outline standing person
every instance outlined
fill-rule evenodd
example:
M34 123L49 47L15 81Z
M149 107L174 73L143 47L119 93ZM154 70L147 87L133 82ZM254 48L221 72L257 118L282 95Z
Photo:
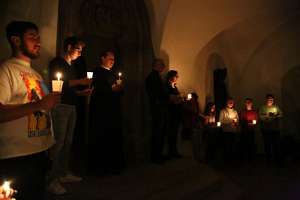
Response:
M167 136L168 140L168 157L171 158L180 158L183 156L178 152L177 141L180 124L182 121L182 106L183 100L177 87L177 81L179 77L178 72L174 70L170 70L167 74L166 80L167 88L167 92L169 97L168 106L168 132Z
M234 108L234 101L231 97L227 99L226 107L221 110L219 118L219 122L221 122L222 129L223 135L224 155L224 159L227 160L231 160L236 158L237 154L238 127L239 119L238 113Z
M152 70L146 79L146 91L149 98L150 110L152 118L152 131L150 148L151 158L152 163L161 164L165 161L164 160L163 155L164 141L167 130L167 99L168 97L161 76L166 67L162 59L154 59L152 65Z
M84 96L89 95L92 91L87 87L91 84L91 80L86 78L77 79L76 74L76 70L73 65L73 61L77 59L81 54L84 43L76 37L67 37L64 42L64 55L61 57L57 57L50 61L49 68L49 80L52 80L56 79L56 74L61 72L63 81L62 96L61 103L54 108L52 113L53 125L55 135L56 143L51 150L51 158L53 162L49 177L50 177L48 189L51 193L58 195L64 194L67 192L61 183L74 182L82 181L82 178L74 175L70 172L69 166L72 143L76 119L76 100L77 96ZM76 89L79 86L85 86L85 89L81 90Z
M245 105L244 110L242 110L240 114L241 134L241 142L242 158L246 160L251 161L254 159L255 151L255 124L256 126L258 120L258 116L257 112L253 107L253 100L250 98L246 98L245 101Z
M189 97L186 98L183 104L183 110L182 125L181 138L184 140L190 140L192 136L193 132L193 130L199 123L199 107L198 96L195 92L190 94L190 100Z
M100 56L101 62L99 67L97 67L94 71L93 83L94 91L91 97L90 108L90 120L91 124L90 128L89 147L89 169L91 173L119 174L124 170L125 165L123 145L122 122L121 99L123 91L123 83L118 81L116 76L112 69L115 62L115 57L114 52L106 50Z
M217 125L216 112L216 108L214 103L213 102L209 102L206 106L204 114L204 130L203 135L206 142L205 149L205 159L207 163L211 163L215 161L216 161L217 151L219 148L219 143L220 129Z
M52 123L50 117L49 110L53 108L59 100L59 95L51 93L50 94L41 76L35 70L31 68L31 61L39 56L40 48L40 37L38 28L34 23L23 21L13 21L7 25L6 30L7 38L12 49L12 56L0 64L0 141L1 145L0 156L0 172L1 180L12 180L12 187L18 191L15 197L22 200L45 199L45 186L46 172L48 161L47 151L53 145L54 141L52 130Z
M267 94L266 96L266 100L265 105L262 106L259 111L259 115L261 122L261 129L263 137L266 156L266 159L268 163L272 161L279 162L280 160L280 132L279 121L282 116L282 112L279 107L280 106L275 105L274 101L275 97L271 94Z

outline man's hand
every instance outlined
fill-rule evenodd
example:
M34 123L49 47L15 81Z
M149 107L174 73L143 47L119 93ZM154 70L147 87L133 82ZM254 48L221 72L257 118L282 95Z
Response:
M92 94L94 88L87 88L89 89L79 90L81 91L76 91L76 94L79 96L88 96Z
M80 86L81 85L86 86L90 86L92 82L92 79L84 78L78 80Z
M60 102L60 97L62 96L58 93L50 93L39 101L37 103L39 107L40 110L51 110L56 104Z
M124 87L123 84L113 84L112 87L112 91L114 92L118 92L122 91Z

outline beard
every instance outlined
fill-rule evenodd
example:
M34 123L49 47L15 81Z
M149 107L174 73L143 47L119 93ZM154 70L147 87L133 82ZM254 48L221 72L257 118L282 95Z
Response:
M22 40L20 47L20 51L21 50L23 54L31 59L35 59L39 57L40 54L38 49L38 51L36 51L36 53L30 51L24 43Z

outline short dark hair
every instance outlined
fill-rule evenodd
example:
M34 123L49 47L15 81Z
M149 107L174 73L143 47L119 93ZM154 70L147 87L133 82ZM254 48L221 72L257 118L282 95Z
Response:
M215 103L213 102L208 102L205 107L204 115L205 113L205 115L209 115L210 111L213 106L215 106Z
M269 94L266 95L266 99L272 98L273 100L275 98L274 95L269 93Z
M157 63L163 64L165 66L163 59L159 58L154 58L152 62L152 66L153 68L156 67Z
M175 70L172 70L168 71L168 72L166 76L167 81L172 80L170 79L178 75L178 72Z
M31 22L25 21L13 21L8 24L7 23L6 30L6 36L8 41L12 48L13 46L13 44L11 40L11 37L14 36L20 37L22 40L22 38L24 34L27 30L33 30L31 29L38 31L38 29L37 25Z
M82 39L79 38L75 36L70 36L72 37L68 37L64 40L63 49L64 47L64 52L67 52L68 51L68 47L69 45L73 48L77 46L78 45L85 46L85 44Z
M247 101L253 102L253 99L249 97L248 97L244 100Z
M110 53L114 55L115 55L114 51L110 49L107 49L103 51L100 53L100 58L105 57Z
M230 101L234 101L233 97L227 97L227 98L226 102Z

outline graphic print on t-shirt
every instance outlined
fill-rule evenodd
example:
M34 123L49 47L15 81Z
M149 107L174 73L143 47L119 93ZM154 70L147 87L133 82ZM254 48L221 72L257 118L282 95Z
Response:
M50 134L50 130L51 124L49 114L43 111L38 111L28 116L28 137L37 137L41 136L48 135ZM27 90L27 94L28 102L35 102L41 99L48 92L44 90L43 83L39 80L35 74L25 72L21 72L22 81L23 80Z

